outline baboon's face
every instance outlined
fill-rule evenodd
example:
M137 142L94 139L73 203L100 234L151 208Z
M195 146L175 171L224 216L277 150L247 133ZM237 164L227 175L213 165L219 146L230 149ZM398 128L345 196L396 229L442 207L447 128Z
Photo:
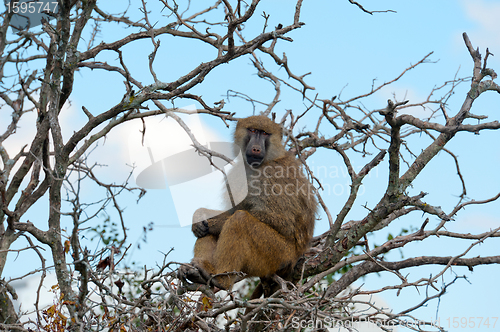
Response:
M269 146L269 141L271 134L268 133L262 130L251 128L247 128L247 135L245 140L246 146L244 150L245 152L245 157L247 164L255 168L260 167L265 158L268 146Z
M261 115L240 119L238 122L234 135L234 141L241 149L246 163L253 168L257 168L267 163L275 160L284 156L286 152L282 143L282 130L281 126L265 116Z

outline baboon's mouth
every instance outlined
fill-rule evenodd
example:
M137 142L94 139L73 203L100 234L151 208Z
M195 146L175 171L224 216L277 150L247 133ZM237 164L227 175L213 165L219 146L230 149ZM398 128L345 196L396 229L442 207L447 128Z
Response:
M262 163L264 158L263 157L259 157L251 155L246 155L247 163L251 166L255 168L259 167Z

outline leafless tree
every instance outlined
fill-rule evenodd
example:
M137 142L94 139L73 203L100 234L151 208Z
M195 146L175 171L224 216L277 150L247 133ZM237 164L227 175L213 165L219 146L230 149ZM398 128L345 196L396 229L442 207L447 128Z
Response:
M472 77L455 78L433 89L424 101L390 101L378 109L367 109L363 102L429 59L430 53L389 82L372 86L370 91L345 99L318 96L306 81L307 74L296 74L289 65L286 56L276 54L276 44L293 42L289 32L302 28L301 15L302 0L296 1L290 23L268 27L268 14L259 15L259 1L218 0L201 9L198 4L161 0L152 4L133 0L126 11L116 14L104 10L96 0L60 0L39 28L12 30L13 7L3 13L0 29L0 63L2 112L11 112L11 122L0 127L0 270L2 274L8 256L26 250L34 251L41 260L31 273L40 275L40 286L48 271L53 270L58 278L56 303L49 308L36 308L37 319L23 320L12 304L16 291L9 280L0 279L0 330L34 331L93 330L133 331L234 330L283 330L300 329L296 322L334 322L338 323L368 321L402 325L409 321L422 323L409 327L415 330L428 328L443 329L412 314L416 309L441 296L455 280L441 285L441 276L453 267L473 268L477 265L500 264L500 256L466 257L467 253L486 239L500 237L500 227L477 234L448 232L445 227L466 205L490 203L500 196L469 200L456 155L445 146L459 132L477 133L500 128L500 123L470 112L473 102L487 91L500 91L494 70L487 67L489 49L481 54L464 32L464 43L472 61ZM217 67L247 56L252 62L259 77L273 85L275 95L268 101L258 100L239 92L227 91L228 98L239 97L261 106L264 114L277 113L282 89L302 95L304 104L281 114L289 148L303 161L309 177L318 190L318 199L330 226L328 231L314 238L310 250L300 259L290 280L274 279L282 287L269 298L245 300L238 291L222 295L203 285L183 285L176 278L177 264L166 261L158 268L145 270L139 279L122 273L117 267L127 252L126 225L129 221L120 204L120 194L125 191L145 195L144 189L130 186L127 178L122 184L106 183L97 177L87 158L93 147L109 133L128 121L150 117L172 117L189 134L200 153L211 159L215 154L199 143L177 113L186 112L173 106L174 100L190 100L198 105L197 113L216 118L227 124L240 116L224 110L225 100L207 100L194 91ZM98 71L117 72L123 80L122 97L106 110L82 109L88 120L65 140L62 135L61 112L71 99L76 73L84 72L88 84L92 84L92 75ZM411 188L413 182L441 150L453 157L463 190L455 207L448 212L423 200L427 193L415 193ZM156 73L157 53L167 36L189 39L213 48L213 56L173 80ZM322 199L322 184L308 162L320 149L341 156L350 177L350 195L340 211L331 211ZM80 243L83 226L110 206L116 211L124 235L98 252L90 252ZM384 159L388 160L389 177L385 191L375 206L367 206L366 216L360 220L345 219L354 205L364 178ZM384 260L384 255L416 241L424 241L446 237L469 243L468 249L451 256L422 256L393 261ZM408 288L424 289L422 303L396 312L385 310L358 296ZM440 221L435 227L427 218L416 231L396 236L377 247L369 243L367 235L388 226L393 220L413 213L424 213ZM149 78L137 78L129 71L125 54L148 40L153 50L146 61L149 65ZM37 115L32 140L20 150L8 150L8 142L15 136L20 119L35 111ZM400 279L400 283L369 291L350 287L363 276L383 271L392 273ZM401 270L441 265L442 271L425 279L410 280ZM44 224L27 221L26 213L38 202L48 206L49 215ZM81 183L91 182L103 190L103 196L87 202L82 199ZM460 109L449 107L449 100L458 84L470 84ZM431 143L421 151L413 151L407 141L418 135L429 137ZM400 112L415 105L431 111L432 116L424 119ZM111 41L102 32L115 26L127 28L125 36ZM351 161L356 154L368 157L369 161L357 173ZM73 229L65 233L60 224L65 217L72 221ZM263 28L257 33L247 32L246 25L260 23ZM115 54L114 60L98 61L102 54ZM348 0L364 12L374 14L359 3ZM52 255L53 267L46 264L46 253ZM23 249L12 249L14 244L27 242ZM162 9L161 15L149 9L149 5ZM315 113L315 124L304 120ZM371 310L359 310L360 305L370 306ZM126 287L135 288L138 292L125 292Z

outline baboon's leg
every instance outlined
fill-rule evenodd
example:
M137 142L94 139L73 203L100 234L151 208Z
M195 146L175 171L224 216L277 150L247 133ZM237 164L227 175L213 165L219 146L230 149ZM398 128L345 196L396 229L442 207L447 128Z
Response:
M217 245L217 241L215 237L211 235L209 235L202 238L197 239L194 248L194 257L192 263L196 264L197 266L202 268L209 274L216 273L213 265L214 259L214 253Z
M295 262L296 256L294 245L290 243L274 229L258 220L246 211L240 210L234 213L226 222L219 236L213 256L213 266L215 274L237 271L242 271L248 276L257 276L262 277L269 276L275 272ZM237 279L236 275L217 277L217 282L225 288L229 288Z
M193 282L203 284L207 283L211 278L215 270L213 266L213 257L217 242L216 237L209 235L204 237L197 239L194 249L194 257L191 262L192 266L187 265L183 266L179 269L179 276L183 279L188 279Z

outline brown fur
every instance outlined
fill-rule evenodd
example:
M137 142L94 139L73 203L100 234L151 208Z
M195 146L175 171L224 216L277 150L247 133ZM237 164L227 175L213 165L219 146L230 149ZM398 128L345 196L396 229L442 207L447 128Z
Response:
M317 204L313 188L303 174L300 162L290 153L286 151L282 143L282 127L264 116L254 116L239 120L234 135L235 142L244 153L249 150L266 152L260 166L254 168L245 161L246 178L248 185L248 194L244 200L235 207L204 222L194 223L192 229L198 238L195 245L192 263L199 271L202 280L216 274L239 271L244 272L247 276L270 277L275 273L282 274L290 270L305 251L313 234ZM211 281L216 286L227 289L239 278L234 274L216 277ZM194 220L202 220L206 210L201 208L195 212ZM188 272L187 277L193 281L199 282L201 278L190 278ZM253 146L247 146L250 141Z

